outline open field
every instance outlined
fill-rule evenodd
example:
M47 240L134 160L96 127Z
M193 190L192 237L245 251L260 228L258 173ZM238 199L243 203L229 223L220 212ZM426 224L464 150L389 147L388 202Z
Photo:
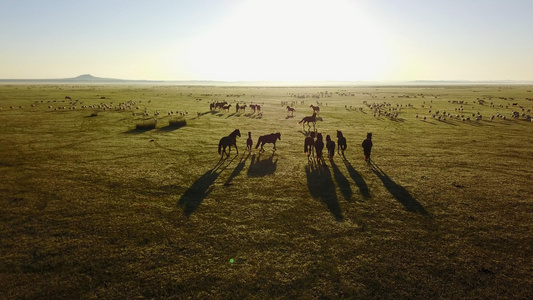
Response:
M532 86L348 87L217 87L70 85L4 85L0 87L0 283L0 295L7 299L168 298L247 298L258 299L283 298L419 298L502 298L533 299L533 122L525 119L533 105ZM321 168L303 154L304 129L296 123L313 112L309 106L321 102L317 131L336 139L336 130L342 130L349 143L344 160L338 153ZM275 153L267 143L265 153L244 151L248 131L256 143L260 135L281 132ZM221 161L217 152L218 140L238 128L243 136L237 139L239 153ZM360 145L368 132L373 132L373 164L365 163ZM236 102L262 104L262 117L249 111L234 112ZM233 105L228 112L209 110L209 102L225 100ZM183 115L186 126L169 126L169 121L177 121ZM367 104L384 104L378 116ZM287 115L286 105L293 105L296 110L294 117ZM512 118L512 111L519 111L519 119ZM385 116L385 112L398 113L396 117ZM120 103L133 105L119 110ZM154 129L141 127L153 123Z

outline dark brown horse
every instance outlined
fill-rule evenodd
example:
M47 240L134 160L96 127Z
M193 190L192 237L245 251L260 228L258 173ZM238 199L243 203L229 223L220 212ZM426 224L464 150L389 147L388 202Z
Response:
M307 116L302 119L298 124L302 124L302 128L307 122L308 128L312 127L310 125L310 123L312 123L314 128L315 128L316 122L316 113L312 113L314 114L311 116Z
M255 148L257 149L259 146L260 143L261 145L261 151L265 151L264 150L263 146L267 143L273 143L273 150L276 150L275 144L278 139L281 140L280 133L272 133L272 134L261 136L259 138Z
M288 106L286 107L288 112L289 114L290 112L291 116L293 116L293 115L295 111L296 110L292 107Z
M225 153L229 158L229 154L231 151L231 146L234 146L238 155L238 149L236 145L236 136L240 137L241 135L239 129L236 129L228 136L221 138L219 142L218 149L218 153L221 154L221 160L223 157ZM228 151L226 154L226 147L228 147Z
M344 137L342 132L338 130L337 131L337 136L338 142L337 140L338 147L338 151L340 150L342 154L343 156L344 154L345 149L346 151L347 145L346 138Z
M306 153L308 157L309 159L309 157L314 155L315 132L310 132L309 136L306 137L304 141L304 153Z
M323 137L321 133L317 133L317 138L315 142L316 157L319 162L321 161L324 162L323 156L323 152L324 146Z
M334 141L332 141L330 135L327 135L326 138L326 147L328 151L328 158L331 159L332 159L335 153L335 146L336 146Z
M320 111L320 107L318 106L310 105L310 106L313 110L313 112L318 114Z

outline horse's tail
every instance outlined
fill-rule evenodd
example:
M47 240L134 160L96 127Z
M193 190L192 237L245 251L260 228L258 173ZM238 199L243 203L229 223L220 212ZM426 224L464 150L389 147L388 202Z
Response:
M221 139L218 146L218 153L221 154L222 143L223 139Z
M305 120L305 116L300 122L297 123L300 124Z
M258 148L260 143L261 143L262 139L262 137L260 137L259 136L258 141L255 148L257 149Z

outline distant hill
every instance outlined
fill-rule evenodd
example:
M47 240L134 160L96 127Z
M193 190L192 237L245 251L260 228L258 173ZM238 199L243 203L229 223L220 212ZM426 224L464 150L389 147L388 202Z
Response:
M454 85L487 85L502 84L506 85L521 84L533 84L533 81L513 81L509 80L491 81L461 81L457 80L449 81L443 80L439 81L429 80L403 81L304 81L294 82L272 81L203 81L199 80L187 81L163 81L141 80L130 80L96 77L89 74L84 74L71 78L47 79L0 79L0 84L12 83L25 84L66 84L70 83L89 84L157 84L180 85L185 86L189 85L194 86L286 86L314 86L318 87L341 86L431 86Z
M159 81L137 80L128 80L109 78L96 77L89 74L84 74L76 77L70 78L44 79L0 79L0 83L104 83L110 84L113 83L117 84L138 83L153 83L155 84L160 83L164 83L164 81Z

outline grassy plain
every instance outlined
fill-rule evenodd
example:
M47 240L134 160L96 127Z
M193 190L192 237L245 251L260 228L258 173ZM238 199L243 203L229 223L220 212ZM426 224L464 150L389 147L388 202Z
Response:
M169 298L243 298L260 299L283 298L419 298L504 298L533 299L533 122L511 118L512 110L533 109L533 86L346 87L217 87L70 85L4 85L0 87L0 284L0 295L8 299ZM312 112L308 105L322 102L317 131L334 136L341 129L349 142L345 160L338 154L321 169L309 162L303 152L304 131L298 121ZM221 161L217 151L218 140L238 127L243 135L237 139L240 154ZM281 132L275 153L268 144L264 153L244 151L248 131L256 142L259 135ZM401 109L396 119L376 115L362 103L388 103ZM360 145L368 132L373 132L373 165L364 162ZM469 116L480 113L484 119L464 121L452 117L442 121L430 117L436 110ZM262 118L250 112L236 113L233 107L239 101L262 104ZM209 101L224 100L234 104L229 112L209 111ZM185 127L167 126L177 115L167 116L169 111L187 112ZM152 121L155 110L160 112L155 130L136 129L136 125ZM141 109L117 110L118 103L132 101ZM289 117L282 101L295 102L295 117ZM81 108L111 102L116 109ZM66 98L79 99L75 110ZM505 115L507 120L489 117L498 113ZM140 116L146 107L151 117ZM476 99L486 99L483 106Z

